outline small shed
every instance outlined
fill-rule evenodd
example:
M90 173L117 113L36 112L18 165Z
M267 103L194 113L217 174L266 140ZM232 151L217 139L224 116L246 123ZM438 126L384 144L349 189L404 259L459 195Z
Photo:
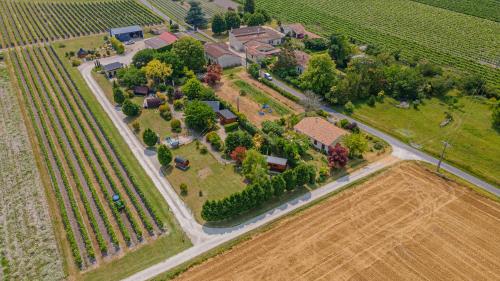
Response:
M118 70L122 68L123 68L123 63L119 62L114 62L103 66L103 70L106 76L106 77L111 78L115 77Z
M202 102L206 104L216 113L218 113L220 110L220 102L218 101L204 101Z
M175 166L180 169L184 171L188 169L190 164L188 160L180 156L176 156L174 160Z
M217 112L218 117L219 116L221 125L224 125L236 122L237 121L237 117L234 113L227 109L223 109Z
M285 171L287 168L287 159L273 156L267 156L266 159L266 161L270 170L274 171L281 172Z
M146 86L135 86L134 89L134 94L137 95L144 95L142 96L148 95L149 92L149 88Z
M77 57L81 59L86 57L89 54L88 51L87 51L82 48L80 48L77 52Z
M137 25L133 25L135 26L131 26L116 28L111 28L109 33L111 37L115 37L117 39L122 42L130 41L131 39L142 38L143 38L143 31L141 27Z
M143 103L143 107L146 108L155 108L159 107L162 103L162 101L160 98L156 97L146 97Z

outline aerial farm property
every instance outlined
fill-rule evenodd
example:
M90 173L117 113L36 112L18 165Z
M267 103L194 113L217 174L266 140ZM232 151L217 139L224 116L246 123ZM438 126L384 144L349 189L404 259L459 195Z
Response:
M499 16L500 6L490 1L387 1L205 0L185 1L163 0L1 0L0 5L0 267L1 280L251 280L436 279L495 280L500 278L498 227L500 219L500 131Z

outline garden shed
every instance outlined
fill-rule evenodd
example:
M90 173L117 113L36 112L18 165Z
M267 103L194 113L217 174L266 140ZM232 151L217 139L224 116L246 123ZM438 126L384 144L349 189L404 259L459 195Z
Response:
M146 108L155 108L159 107L162 103L162 101L160 98L156 97L146 97L143 103L143 107Z
M180 169L185 171L186 170L188 169L190 164L189 160L186 159L180 156L176 156L174 160L175 166Z
M111 37L115 37L117 39L122 42L130 41L132 39L143 38L143 31L141 27L137 25L133 25L135 26L131 26L116 28L111 28L109 33Z
M223 125L224 125L236 122L237 121L237 117L234 113L227 109L223 109L217 112L217 113L220 119L220 123Z
M106 77L111 78L115 77L118 70L122 68L123 68L123 64L119 62L114 62L103 66L103 70L106 76Z
M287 159L273 156L267 156L266 159L266 161L270 170L274 171L281 172L285 171L287 168Z
M134 89L134 94L137 95L148 95L149 91L149 88L146 86L135 86Z

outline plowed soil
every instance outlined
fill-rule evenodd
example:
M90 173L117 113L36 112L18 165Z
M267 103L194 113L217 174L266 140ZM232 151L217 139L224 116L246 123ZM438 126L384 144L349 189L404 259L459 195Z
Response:
M455 182L443 179L416 163L405 162L392 168L351 189L347 190L295 215L278 222L269 230L260 234L224 253L211 259L181 275L178 280L396 280L500 280L500 204L480 196Z

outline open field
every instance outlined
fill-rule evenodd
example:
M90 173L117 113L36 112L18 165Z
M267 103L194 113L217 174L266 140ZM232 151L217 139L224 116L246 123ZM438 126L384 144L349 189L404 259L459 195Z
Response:
M83 93L72 78L52 47L36 47L10 51L11 64L16 72L19 86L39 143L52 183L51 191L56 201L57 211L61 218L72 258L68 257L70 268L70 275L78 275L78 269L84 270L93 269L103 264L112 264L115 259L120 258L130 251L139 252L142 245L163 239L168 243L176 243L180 240L184 240L164 203L160 201L150 181L135 161L130 158L128 150L123 151L123 145L116 145L124 140L109 137L115 128L99 119L85 98ZM119 210L111 198L114 194L118 194L125 206L123 210ZM189 245L188 241L171 247L177 250ZM169 255L176 253L168 250Z
M413 1L453 11L478 17L487 19L498 22L500 21L500 2L493 0L462 0L458 1L454 0L411 0Z
M448 140L452 145L447 150L445 160L486 180L500 186L500 174L497 169L500 165L500 134L491 127L490 114L490 105L484 100L474 99L467 97L458 98L458 109L451 109L444 100L432 99L426 100L417 108L402 109L396 107L397 102L387 97L383 103L377 103L373 108L363 103L355 104L356 108L351 116L365 123L369 124L401 139L406 142L418 145L423 150L437 156L441 153L443 146L442 141ZM454 119L450 124L444 127L440 127L440 123L446 118L445 112L450 112Z
M400 280L404 279L459 280L483 280L500 278L500 238L497 234L500 230L500 203L487 199L452 181L443 179L416 163L404 162L371 178L365 182L324 200L310 208L276 223L266 231L222 254L192 268L180 276L178 280L341 280L349 279L366 280Z
M0 60L0 185L0 247L1 251L0 280L19 280L23 279L36 280L62 280L64 276L63 262L61 250L58 246L52 225L49 206L42 181L42 177L37 169L37 165L30 141L28 132L23 122L22 114L15 91L11 86L8 73L5 64Z
M68 1L60 2L32 2L12 0L0 1L1 12L0 17L0 37L3 37L3 47L13 47L17 45L22 45L80 36L106 32L109 28L133 25L145 25L160 24L162 19L137 2L132 0L72 2Z
M267 10L284 22L301 22L313 31L326 36L332 33L342 33L355 39L359 42L373 44L382 49L392 51L400 49L403 57L410 58L417 56L445 66L451 66L462 71L471 72L481 75L495 86L500 88L500 70L494 68L500 65L498 54L500 50L500 23L466 15L407 0L364 0L358 1L322 0L312 1L290 0L257 0L257 6Z

